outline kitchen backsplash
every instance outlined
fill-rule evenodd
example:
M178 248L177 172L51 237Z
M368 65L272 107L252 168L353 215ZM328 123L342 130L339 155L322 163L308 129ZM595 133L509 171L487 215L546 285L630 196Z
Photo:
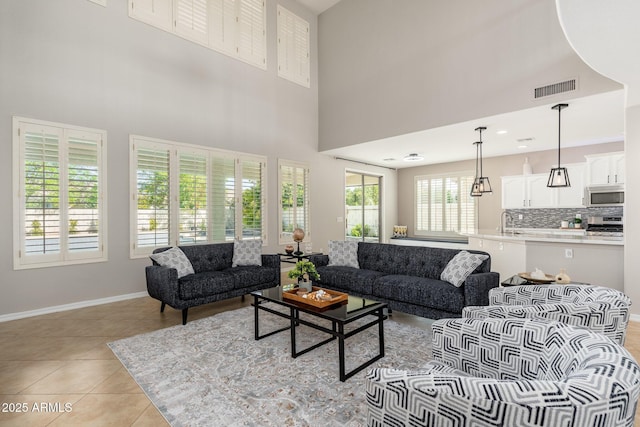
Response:
M559 228L562 221L572 221L576 216L576 214L580 214L583 221L583 228L586 227L588 217L593 216L623 216L623 207L600 207L588 208L568 208L546 209L507 209L506 211L512 218L507 220L506 227L523 228ZM522 215L522 219L519 219L519 215Z

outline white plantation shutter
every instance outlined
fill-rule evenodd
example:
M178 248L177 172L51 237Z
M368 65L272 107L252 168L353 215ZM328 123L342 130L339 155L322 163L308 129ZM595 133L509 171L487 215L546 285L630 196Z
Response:
M473 182L473 175L464 173L443 176L419 176L415 178L415 213L416 235L452 235L460 233L473 232L476 227L476 205L475 199L469 196L470 189Z
M172 26L172 0L129 0L129 16L152 25L171 32Z
M232 157L212 156L211 186L212 226L212 241L216 242L233 241L235 237L235 226L236 222L235 215L236 198L235 189L235 184L236 180L235 175L235 159Z
M279 220L280 228L280 245L292 242L292 233L295 228L302 228L310 237L309 230L310 232L309 168L304 164L283 160L279 160L279 184L280 216Z
M213 48L221 52L228 54L232 54L236 52L235 45L237 21L236 16L237 0L209 0L209 45Z
M101 219L103 209L100 174L101 154L99 147L101 140L101 135L96 133L80 132L68 132L67 201L67 206L69 230L67 238L69 252L79 259L92 255L89 252L100 251L102 247L102 226Z
M200 43L207 44L208 40L207 0L174 0L174 22L176 34Z
M277 26L278 56L278 76L294 82L306 87L310 87L310 30L309 23L278 4Z
M238 161L240 165L241 184L240 193L237 198L237 200L241 206L241 210L235 214L238 222L241 224L241 233L236 237L240 239L259 239L266 240L266 229L263 223L263 209L266 208L263 193L265 178L265 164L260 161L246 159L242 159ZM236 230L240 229L236 226Z
M136 249L147 247L151 248L170 245L170 159L170 153L168 148L142 146L135 149L136 167Z
M264 0L238 0L238 30L236 42L237 53L240 58L250 63L260 67L266 69L266 10Z
M179 213L179 240L181 244L188 244L208 241L208 230L209 226L208 215L208 188L207 155L201 153L179 152L179 186L180 190Z

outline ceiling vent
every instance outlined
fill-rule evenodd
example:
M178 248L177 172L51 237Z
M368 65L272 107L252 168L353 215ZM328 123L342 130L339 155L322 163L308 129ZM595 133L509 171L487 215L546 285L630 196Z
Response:
M576 79L571 79L569 80L552 84L546 86L540 87L534 89L534 98L536 99L561 93L576 91L577 87L577 83Z

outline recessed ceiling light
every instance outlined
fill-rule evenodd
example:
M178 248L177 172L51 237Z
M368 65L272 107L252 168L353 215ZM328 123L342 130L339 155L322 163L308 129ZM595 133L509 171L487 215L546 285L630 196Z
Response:
M499 130L495 133L499 135L507 134L509 132L506 130Z
M394 161L397 159L393 158L387 158L383 159L383 161Z
M424 157L416 153L411 153L403 158L404 161L419 161L424 160Z
M521 149L528 148L528 145L519 145L517 148Z

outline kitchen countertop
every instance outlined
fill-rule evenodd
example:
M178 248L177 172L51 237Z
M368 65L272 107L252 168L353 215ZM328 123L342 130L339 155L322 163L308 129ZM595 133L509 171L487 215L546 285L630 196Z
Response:
M587 236L584 230L558 229L525 229L521 228L515 229L507 228L505 232L501 233L495 230L480 230L476 233L470 233L466 234L468 237L495 240L521 242L525 242L529 241L534 242L557 243L586 244L615 245L624 246L624 237L602 236Z

